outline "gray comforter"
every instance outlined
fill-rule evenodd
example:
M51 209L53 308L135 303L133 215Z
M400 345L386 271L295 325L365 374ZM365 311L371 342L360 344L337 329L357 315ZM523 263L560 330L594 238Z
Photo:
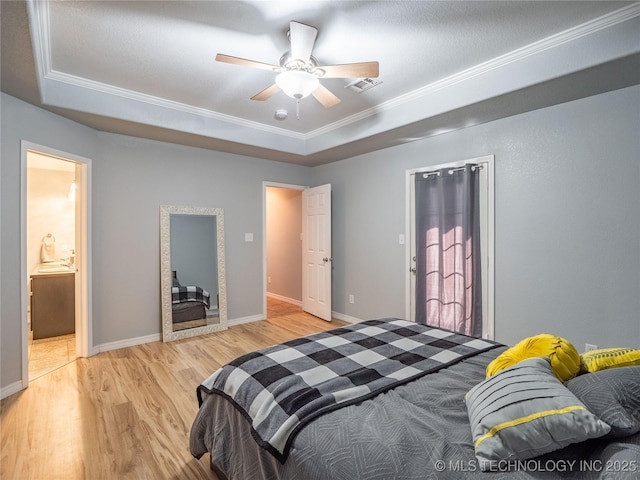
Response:
M216 371L198 387L199 404L207 395L218 395L228 398L254 427L253 436L260 445L272 453L281 463L285 462L295 435L310 421L331 411L372 398L399 385L404 384L484 351L499 347L498 343L480 339L399 319L388 318L367 321L300 338L241 356Z
M469 389L484 379L485 366L505 348L498 348L468 359L365 401L324 415L305 426L294 440L289 457L284 464L280 464L270 453L259 447L252 437L249 424L230 402L217 394L205 398L192 427L190 449L195 457L210 451L212 465L219 474L231 480L273 479L326 480L373 480L446 479L456 480L470 478L493 480L498 479L603 479L640 480L640 472L628 468L623 472L623 462L636 462L640 469L640 434L610 441L601 440L586 442L516 465L505 466L505 471L482 473L475 458L464 396Z

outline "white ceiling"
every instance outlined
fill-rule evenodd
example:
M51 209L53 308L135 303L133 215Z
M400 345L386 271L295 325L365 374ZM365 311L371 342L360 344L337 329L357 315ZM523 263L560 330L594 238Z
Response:
M316 165L564 101L640 83L640 3L604 1L139 1L83 1L2 2L2 91L98 129L301 164ZM300 102L300 120L296 119L296 102L281 92L261 103L249 98L274 82L274 72L213 61L217 52L275 65L288 47L286 32L292 20L315 26L319 31L313 52L320 65L370 61L380 62L380 85L360 94L344 88L355 79L326 79L321 82L343 101L327 110L311 97ZM273 117L277 109L288 109L289 117L281 122Z

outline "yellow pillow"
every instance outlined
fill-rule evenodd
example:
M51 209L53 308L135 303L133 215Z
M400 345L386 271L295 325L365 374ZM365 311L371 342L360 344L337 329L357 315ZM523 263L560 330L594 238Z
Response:
M619 367L640 365L640 350L628 348L607 348L586 352L581 355L581 373L590 373L610 368Z
M540 334L535 336L529 337L524 339L498 356L487 366L486 373L487 378L526 359L536 357L546 357L550 358L552 368L555 374L561 381L565 382L576 376L580 370L580 355L572 344L563 338L548 334Z

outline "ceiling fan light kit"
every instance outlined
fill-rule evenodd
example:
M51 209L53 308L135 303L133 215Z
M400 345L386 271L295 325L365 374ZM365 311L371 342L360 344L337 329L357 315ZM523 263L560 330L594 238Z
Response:
M291 45L291 50L284 53L280 59L280 65L274 65L223 54L216 54L216 61L255 68L270 70L278 74L275 79L275 84L267 88L250 98L256 101L265 101L281 90L288 96L296 100L299 106L299 100L311 95L326 108L332 107L341 101L338 97L321 84L319 78L373 78L378 77L379 67L378 62L366 62L325 66L318 66L318 62L311 54L318 31L315 27L296 22L291 20L288 35Z
M288 96L297 100L305 98L318 88L319 84L319 79L314 75L305 71L295 70L289 70L277 75L275 81L276 85Z

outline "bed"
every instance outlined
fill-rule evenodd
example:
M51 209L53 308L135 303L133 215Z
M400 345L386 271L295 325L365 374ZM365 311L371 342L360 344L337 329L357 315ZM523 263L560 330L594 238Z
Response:
M589 403L582 413L591 415L603 429L596 436L529 459L496 462L485 472L474 447L475 434L470 423L470 391L484 383L486 366L508 348L503 345L396 319L380 319L356 324L302 338L245 355L222 367L196 388L200 407L190 431L190 451L196 459L209 452L212 470L222 479L378 480L441 479L636 479L640 476L640 367L618 368L614 375L589 374L555 387L570 390ZM613 402L607 395L619 395L619 389L626 389L623 404L631 418L608 420L619 427L613 436L613 428L590 413L591 408L610 408ZM529 362L543 369L548 362L533 359ZM303 385L288 382L302 378ZM572 425L584 422L569 419Z
M206 319L206 313L210 306L210 294L201 287L193 285L181 285L177 277L176 271L172 271L172 323L182 323L197 320Z
M172 304L172 323L182 323L197 320L201 320L206 318L206 305L200 302L181 302Z

